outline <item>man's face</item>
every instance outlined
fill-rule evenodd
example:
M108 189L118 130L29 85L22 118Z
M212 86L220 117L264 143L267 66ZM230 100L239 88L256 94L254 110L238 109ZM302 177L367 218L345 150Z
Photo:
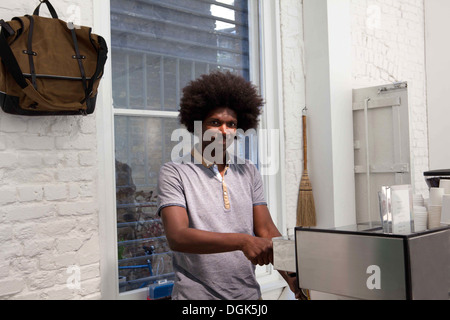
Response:
M225 107L223 108L217 108L212 111L207 115L202 124L202 128L203 144L205 146L214 143L218 149L220 145L220 148L225 151L232 143L236 134L237 126L237 116L235 112L231 109Z

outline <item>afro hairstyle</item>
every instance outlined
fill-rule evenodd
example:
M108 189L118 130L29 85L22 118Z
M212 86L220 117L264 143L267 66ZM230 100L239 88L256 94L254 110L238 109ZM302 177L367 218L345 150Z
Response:
M192 81L183 88L183 95L180 102L179 119L181 124L185 126L189 132L194 133L194 121L203 121L211 111L217 108L228 108L233 110L237 116L237 123L239 128L245 131L249 129L256 129L259 121L258 117L261 113L261 109L264 102L258 93L256 87L244 78L228 71L224 72L215 71L209 74L204 74L197 79Z

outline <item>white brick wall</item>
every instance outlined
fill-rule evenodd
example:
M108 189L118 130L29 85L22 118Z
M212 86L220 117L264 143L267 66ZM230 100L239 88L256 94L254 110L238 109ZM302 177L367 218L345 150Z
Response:
M296 223L296 214L299 185L303 169L302 137L301 130L302 109L305 105L305 84L303 44L303 12L302 2L297 0L280 0L280 7L281 36L282 54L283 78L283 93L285 136L285 173L287 220L286 222L287 228L293 228ZM287 230L279 230L283 233Z
M416 193L421 193L428 198L428 190L422 173L428 170L428 143L427 120L424 28L424 0L351 0L352 15L353 65L353 83L355 88L379 85L401 81L408 81L410 115L411 151L412 167Z
M0 299L94 299L100 297L99 238L97 182L97 156L95 114L85 117L25 117L6 114L0 110ZM67 20L71 17L77 19L84 25L92 25L92 0L61 0L52 2L61 19ZM0 6L0 17L7 21L14 17L32 13L39 1L25 1L3 0ZM66 282L75 274L66 272L71 265L79 266L81 280L79 288L69 287ZM44 4L41 8L41 15L48 16L47 9Z

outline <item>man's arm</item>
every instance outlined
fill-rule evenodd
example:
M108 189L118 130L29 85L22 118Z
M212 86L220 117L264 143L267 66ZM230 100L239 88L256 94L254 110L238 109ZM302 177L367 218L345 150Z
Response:
M281 235L274 223L270 215L270 213L266 205L259 205L253 207L254 226L254 232L256 236L271 239L275 237L280 237ZM289 276L287 272L278 270L279 274L283 277L288 284L292 292L294 292L296 298L298 299L302 296L301 291L298 287L297 282L297 278ZM273 264L273 252L271 252L272 256L270 259Z
M272 250L272 240L252 236L247 234L235 233L224 233L212 232L190 228L188 216L185 208L177 206L169 206L161 209L161 214L167 239L170 247L174 251L201 254L206 254L226 252L241 250L249 260L255 263L268 264L267 256L269 256L265 253Z
M270 215L270 213L266 205L258 205L253 207L253 211L254 231L255 235L259 237L272 239L272 238L281 236L281 234L278 230L273 221Z

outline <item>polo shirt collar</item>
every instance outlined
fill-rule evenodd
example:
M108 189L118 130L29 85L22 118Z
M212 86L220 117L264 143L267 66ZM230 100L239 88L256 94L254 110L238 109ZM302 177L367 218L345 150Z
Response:
M194 146L191 152L191 154L197 162L202 163L203 166L209 169L210 168L214 165L214 162L211 161L205 158L202 154L198 149L199 144L198 144ZM228 167L231 162L231 158L229 157L230 155L228 151L227 152L226 150L228 159L227 164Z

